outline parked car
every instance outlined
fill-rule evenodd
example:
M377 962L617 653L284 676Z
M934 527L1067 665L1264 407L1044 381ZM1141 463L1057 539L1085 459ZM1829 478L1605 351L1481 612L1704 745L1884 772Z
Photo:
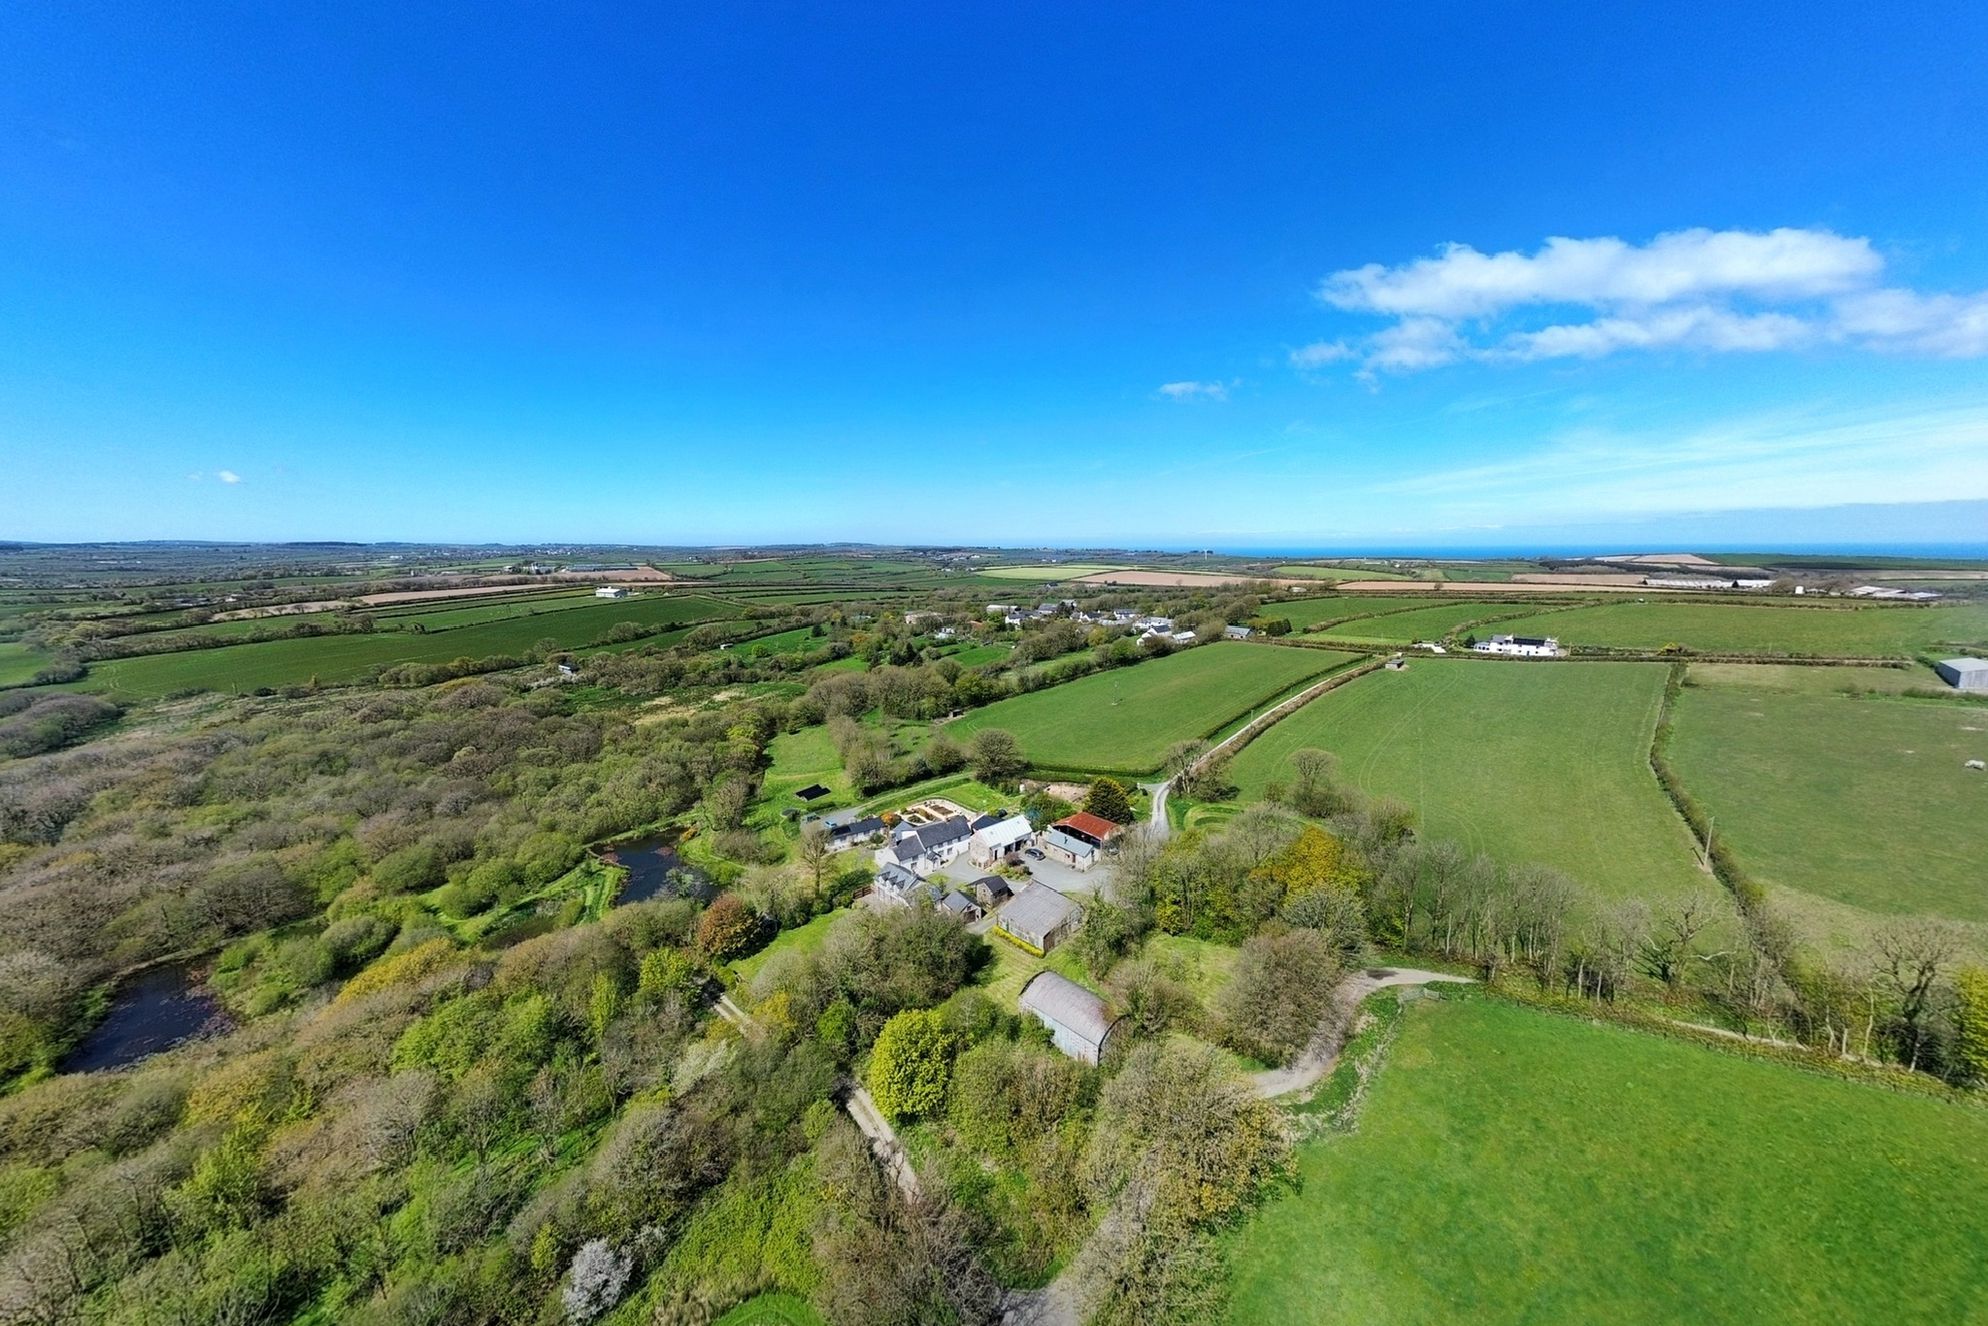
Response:
M1025 848L1025 855L1034 860L1041 860L1045 859L1045 853L1040 849L1034 847Z

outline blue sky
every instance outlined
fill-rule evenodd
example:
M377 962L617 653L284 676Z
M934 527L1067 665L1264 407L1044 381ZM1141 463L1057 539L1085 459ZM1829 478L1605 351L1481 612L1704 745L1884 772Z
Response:
M1660 544L1670 528L1755 538L1988 538L1988 12L1977 5L1647 7L1580 4L1413 6L731 6L246 6L29 3L0 17L0 537L1086 543L1297 545L1520 542L1554 528Z

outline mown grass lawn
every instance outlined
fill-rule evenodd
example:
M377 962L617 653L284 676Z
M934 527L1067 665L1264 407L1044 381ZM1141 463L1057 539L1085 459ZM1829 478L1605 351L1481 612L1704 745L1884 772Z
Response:
M1700 652L1862 657L1905 656L1941 644L1988 642L1988 604L1918 607L1819 607L1666 601L1613 603L1571 609L1498 623L1498 631L1522 635L1550 635L1564 643L1650 651L1675 643Z
M1376 671L1325 694L1262 733L1236 756L1230 770L1244 800L1261 798L1271 783L1291 783L1290 754L1303 747L1320 747L1339 756L1341 779L1367 795L1396 797L1414 808L1422 836L1453 840L1509 865L1536 863L1555 867L1612 897L1663 900L1721 892L1696 866L1688 831L1655 781L1647 760L1667 673L1663 664L1503 662L1417 658L1402 672Z
M1092 674L1059 686L1004 700L967 714L944 729L963 742L984 728L1002 728L1014 733L1031 763L1044 768L1135 774L1156 769L1174 742L1208 736L1297 684L1348 664L1352 657L1332 651L1225 642L1217 642L1123 668Z
M1988 707L1935 701L1844 696L1713 685L1685 687L1676 706L1669 756L1673 767L1749 874L1762 883L1884 914L1921 914L1988 923L1988 775L1963 768L1967 759L1988 759Z
M1445 1322L1655 1326L1684 1322L1809 1323L1950 1323L1988 1319L1988 1111L1881 1090L1604 1025L1589 1024L1479 998L1415 1001L1350 1135L1328 1134L1299 1149L1299 1191L1276 1198L1231 1237L1232 1322L1240 1326L1305 1323Z
M93 663L86 678L68 688L103 693L115 699L157 698L190 688L239 693L318 682L333 685L359 680L380 666L524 655L540 640L549 638L570 649L592 644L621 621L649 626L680 625L737 616L741 610L735 605L696 596L613 601L538 615L517 616L423 634L395 631L288 639Z

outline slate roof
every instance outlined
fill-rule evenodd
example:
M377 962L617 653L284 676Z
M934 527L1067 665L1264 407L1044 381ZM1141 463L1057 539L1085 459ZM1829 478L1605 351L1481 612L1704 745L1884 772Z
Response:
M1042 835L1042 843L1046 846L1053 846L1078 856L1095 855L1099 850L1097 846L1089 840L1077 837L1057 828L1051 828Z

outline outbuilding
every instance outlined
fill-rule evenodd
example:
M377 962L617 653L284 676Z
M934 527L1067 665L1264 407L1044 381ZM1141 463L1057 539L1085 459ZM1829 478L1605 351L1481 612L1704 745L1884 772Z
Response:
M1033 952L1040 954L1050 951L1074 930L1081 914L1076 904L1062 894L1046 885L1036 883L1016 895L999 914L995 927L1004 937Z
M1034 828L1025 816L1015 815L975 830L971 837L970 856L975 864L988 866L1029 844L1034 838Z
M1953 687L1959 690L1971 692L1988 692L1988 659L1959 657L1936 662L1935 671Z
M1053 1044L1064 1054L1087 1064L1096 1065L1108 1050L1119 1019L1113 1016L1102 998L1091 990L1047 969L1034 975L1021 989L1018 1001L1021 1011L1032 1015L1050 1030Z

